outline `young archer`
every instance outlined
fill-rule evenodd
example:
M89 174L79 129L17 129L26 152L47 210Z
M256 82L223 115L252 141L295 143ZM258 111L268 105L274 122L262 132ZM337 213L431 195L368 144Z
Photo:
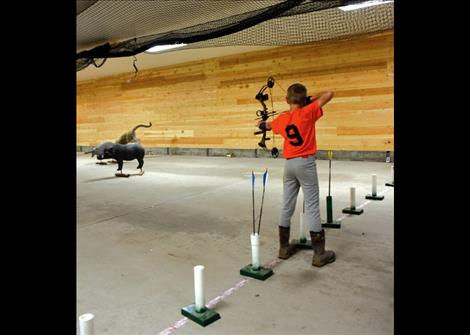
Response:
M280 249L278 258L287 259L295 253L295 246L289 245L291 219L295 209L299 188L302 187L305 204L305 210L314 253L311 265L320 267L334 261L336 257L334 251L325 251L325 233L321 225L319 201L319 187L315 155L317 148L315 132L315 123L323 114L322 107L330 101L334 95L331 91L323 92L307 98L307 88L303 85L297 83L288 87L286 101L290 107L289 111L282 113L271 122L267 121L259 121L257 125L261 130L271 130L276 134L280 134L284 139L283 156L286 160L283 179L283 201L280 215L279 232Z

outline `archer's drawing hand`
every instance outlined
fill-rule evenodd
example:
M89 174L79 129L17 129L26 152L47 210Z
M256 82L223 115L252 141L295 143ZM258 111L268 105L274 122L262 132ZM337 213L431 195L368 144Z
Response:
M271 122L267 121L262 121L262 120L258 122L257 125L258 128L264 131L265 130L271 130Z
M260 130L265 131L267 130L267 122L265 121L259 121L257 125L257 126Z

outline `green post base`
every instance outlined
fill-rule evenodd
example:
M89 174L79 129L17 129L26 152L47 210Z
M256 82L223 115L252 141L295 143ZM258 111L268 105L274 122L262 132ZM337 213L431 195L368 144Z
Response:
M326 198L327 210L327 222L330 222L330 224L333 220L333 209L332 198L331 196L327 196Z
M293 245L295 245L296 248L301 249L312 249L312 245L311 240L306 240L308 239L303 240L297 239L295 239L291 241L292 246Z
M383 200L384 198L384 196L381 196L369 194L368 196L367 194L365 198L369 200Z
M394 187L394 182L390 182L392 183L385 183L386 186Z
M333 221L331 222L323 222L322 225L323 228L327 228L340 229L341 227L341 223L338 221Z
M365 211L362 209L360 209L348 207L342 210L342 213L355 215L359 215L363 213Z
M273 273L272 269L268 268L260 267L260 268L256 270L252 268L251 264L250 264L240 269L240 275L246 276L260 280L264 281L266 279L273 275Z
M204 327L208 325L221 318L219 314L213 310L206 307L204 311L200 312L197 312L196 309L195 304L191 304L181 309L181 313L186 317Z
M325 228L332 228L337 229L341 228L341 226L340 222L336 221L333 220L333 211L332 198L331 196L327 196L326 198L327 206L327 221L322 223L322 227Z

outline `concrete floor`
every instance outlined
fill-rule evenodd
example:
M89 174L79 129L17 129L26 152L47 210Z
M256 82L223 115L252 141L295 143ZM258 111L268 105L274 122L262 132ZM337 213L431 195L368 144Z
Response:
M180 309L194 301L193 265L205 265L206 289L206 303L240 282L239 269L250 263L251 199L250 175L252 169L261 173L268 166L269 174L261 230L261 257L264 264L276 259L278 247L277 227L282 191L282 173L284 160L215 157L166 156L148 157L144 162L145 175L126 178L114 178L116 165L101 166L88 156L77 154L77 272L77 316L87 312L94 313L96 334L129 335L157 334L182 318ZM387 189L384 201L373 201L365 206L363 215L344 218L341 230L328 229L326 233L327 248L337 251L337 262L322 268L311 267L312 250L305 250L274 266L274 275L265 281L251 280L216 305L214 309L221 314L221 319L205 328L191 321L176 330L176 334L336 334L393 334L394 280L393 188L383 185L390 180L390 163L333 161L332 190L335 219L342 216L341 210L349 203L349 187L356 186L357 205L367 201L363 198L371 190L371 174L376 172L379 192ZM328 183L328 161L318 160L322 217L326 218L326 198ZM301 205L300 200L292 222L292 236L297 238ZM134 172L138 162L125 162L123 171ZM257 209L261 199L260 177L257 181Z

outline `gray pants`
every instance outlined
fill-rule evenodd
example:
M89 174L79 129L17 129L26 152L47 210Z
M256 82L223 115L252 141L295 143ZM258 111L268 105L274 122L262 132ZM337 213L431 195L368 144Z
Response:
M280 218L280 226L286 227L290 227L292 217L294 213L299 189L301 186L303 191L305 204L305 212L309 231L319 232L322 230L319 203L319 186L316 165L315 155L311 155L307 158L295 158L286 160L283 179L283 201Z

